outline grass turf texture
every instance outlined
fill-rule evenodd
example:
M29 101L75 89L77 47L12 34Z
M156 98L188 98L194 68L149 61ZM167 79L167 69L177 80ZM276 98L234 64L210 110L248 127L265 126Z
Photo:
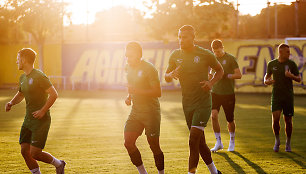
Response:
M124 103L126 92L108 91L65 91L59 93L59 97L51 110L52 122L45 150L58 158L67 161L66 174L77 173L101 173L134 174L138 172L130 161L129 157L123 145L123 127L130 110ZM236 152L227 152L229 137L226 126L226 122L222 109L219 116L222 140L225 149L212 155L214 162L218 169L224 173L306 173L305 157L306 153L306 115L305 96L295 96L295 111L291 153L285 152L285 139L283 118L281 121L281 144L279 153L273 152L274 138L271 127L270 95L260 94L237 94L235 116L237 126L236 131ZM161 100L162 118L160 142L165 155L165 167L166 173L175 174L187 173L189 152L188 147L188 131L185 122L181 105L181 92L164 92ZM18 141L20 128L23 121L25 110L25 102L15 105L9 113L4 113L4 105L12 98L16 91L8 90L0 90L0 97L0 141L0 173L8 173L13 174L30 173L20 153L20 148ZM148 173L157 173L152 154L143 134L136 142L141 154ZM206 140L210 148L214 147L215 140L210 121L205 129ZM42 173L55 173L53 166L39 162ZM198 173L210 173L201 159L198 168Z

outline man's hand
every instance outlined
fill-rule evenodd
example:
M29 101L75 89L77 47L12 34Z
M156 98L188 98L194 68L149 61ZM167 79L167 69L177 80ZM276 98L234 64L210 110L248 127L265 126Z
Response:
M269 78L264 81L264 82L266 85L270 85L275 83L275 80L272 80L272 78Z
M294 75L290 72L290 70L289 69L285 71L285 76L291 78L291 80Z
M39 111L36 111L32 113L34 118L39 119L41 119L45 114L45 112L41 110L37 110Z
M212 85L210 81L203 80L205 81L201 81L200 84L202 84L201 88L205 91L210 91L212 89Z
M131 97L129 95L125 100L125 104L128 106L132 105L131 104Z
M181 67L182 66L178 66L176 69L169 73L169 76L174 79L177 80L178 80L180 75L179 76L179 71Z
M5 107L5 111L8 112L12 109L10 108L14 105L10 102L9 102L7 103L6 103Z

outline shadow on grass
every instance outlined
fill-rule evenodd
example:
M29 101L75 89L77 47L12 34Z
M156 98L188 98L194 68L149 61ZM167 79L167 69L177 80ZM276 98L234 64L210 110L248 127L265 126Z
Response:
M220 152L216 152L218 153L214 153L223 157L224 157L234 170L239 174L245 174L245 173L241 166L240 166L236 163L229 157L227 153Z
M246 163L254 169L257 173L262 174L266 174L266 172L259 166L248 159L246 158L238 152L234 151L235 152L230 152L232 153L243 159Z
M279 152L279 154L288 158L295 162L296 164L302 167L302 169L306 169L306 165L304 163L304 161L303 163L305 157L302 156L294 152ZM294 157L299 157L303 159L303 161L298 160Z
M71 108L69 112L63 119L63 121L61 121L59 126L57 126L61 129L57 129L54 133L54 137L64 137L69 132L70 126L66 126L68 125L72 125L74 121L73 117L75 117L75 112L76 114L81 104L82 100L80 99L79 99L76 104L74 104L72 108ZM64 130L66 131L63 131L63 127L67 127L68 128ZM52 119L52 114L51 117ZM51 124L52 126L52 123Z

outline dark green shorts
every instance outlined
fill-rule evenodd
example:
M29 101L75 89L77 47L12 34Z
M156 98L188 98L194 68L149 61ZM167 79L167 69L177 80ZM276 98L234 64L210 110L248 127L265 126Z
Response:
M50 122L49 121L45 121L47 122L44 122L38 126L35 127L35 129L32 129L23 125L21 128L19 141L20 145L22 143L28 143L32 145L33 146L43 149L45 146L49 130L50 126Z
M206 127L206 126L211 114L211 106L207 106L209 107L195 108L197 109L191 108L184 108L185 120L186 118L187 125L190 130L191 126L197 126Z
M272 112L280 110L281 111L283 111L283 115L288 116L293 116L294 114L294 102L293 98L274 99L272 97L271 104L271 108Z
M147 136L154 137L159 137L160 133L160 129L161 117L160 113L151 113L145 114L141 113L143 114L136 114L130 115L125 124L124 131L125 132L138 132L140 136L145 128L145 133Z

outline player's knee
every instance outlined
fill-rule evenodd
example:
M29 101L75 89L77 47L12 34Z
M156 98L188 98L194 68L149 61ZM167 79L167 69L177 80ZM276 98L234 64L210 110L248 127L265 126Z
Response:
M128 149L133 149L135 147L135 143L130 141L125 141L124 144L125 148Z
M233 124L234 122L234 116L230 116L232 117L226 117L226 119L229 124Z
M30 153L32 158L36 160L39 160L41 153L40 151L31 151Z
M189 143L190 148L197 148L195 147L199 146L199 137L196 133L190 132Z
M219 112L215 111L213 112L212 113L212 120L217 121L218 121L218 113Z
M30 155L29 149L23 148L21 148L21 153L23 157L26 157Z
M284 118L286 119L284 119L286 123L292 123L292 117L285 116Z

